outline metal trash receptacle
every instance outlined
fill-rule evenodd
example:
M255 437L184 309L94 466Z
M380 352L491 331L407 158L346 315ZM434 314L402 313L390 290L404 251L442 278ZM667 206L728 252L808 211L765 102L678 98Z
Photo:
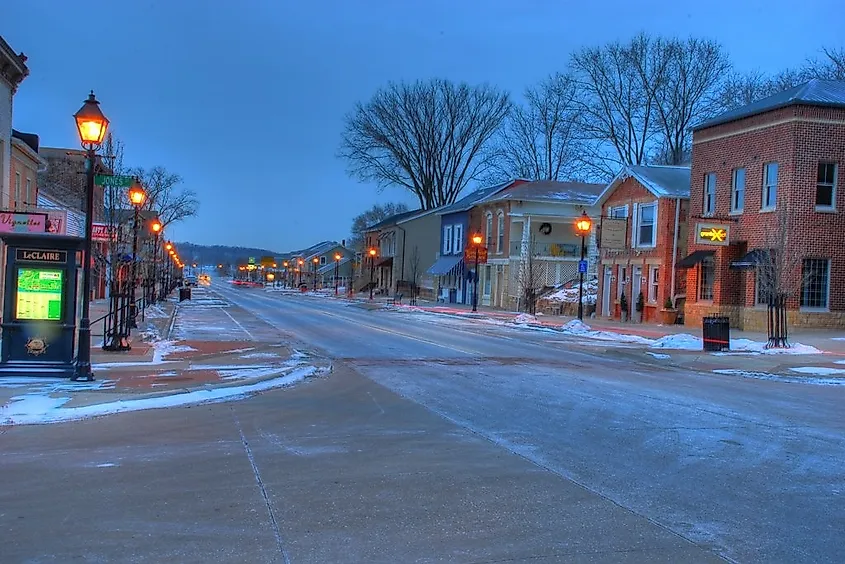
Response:
M189 287L181 287L179 291L179 301L190 300L191 298L191 288Z
M707 352L716 352L725 351L730 349L730 321L729 317L723 316L708 316L702 318L703 342L703 350Z

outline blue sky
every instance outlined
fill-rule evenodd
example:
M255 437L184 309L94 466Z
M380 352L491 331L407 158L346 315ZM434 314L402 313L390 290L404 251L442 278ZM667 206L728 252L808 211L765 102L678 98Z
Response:
M31 73L15 97L14 127L40 134L43 146L78 146L72 115L93 87L117 135L126 143L128 165L162 165L180 174L201 199L200 215L171 228L169 238L199 243L257 246L279 251L303 247L319 240L346 238L352 217L378 201L416 201L398 188L379 190L347 177L345 163L336 157L344 115L388 81L436 77L492 83L517 95L527 85L565 67L570 53L580 47L629 37L640 31L669 35L711 37L723 43L738 69L772 71L799 64L825 46L842 46L841 31L845 22L840 0L809 0L799 4L778 0L686 2L670 1L598 1L342 0L305 2L286 0L131 0L85 4L47 0L26 0L4 4L0 32L15 50L28 54Z

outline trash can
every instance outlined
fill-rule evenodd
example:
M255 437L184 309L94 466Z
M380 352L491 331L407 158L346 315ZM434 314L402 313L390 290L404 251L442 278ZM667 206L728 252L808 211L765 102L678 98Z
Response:
M709 352L716 352L729 350L730 346L730 321L729 317L723 316L707 316L702 319L703 327L703 350Z
M179 301L190 300L191 298L191 288L189 287L181 287L179 290Z

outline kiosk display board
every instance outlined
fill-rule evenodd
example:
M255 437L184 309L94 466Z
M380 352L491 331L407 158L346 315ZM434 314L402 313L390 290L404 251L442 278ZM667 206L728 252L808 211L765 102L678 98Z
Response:
M19 268L17 280L16 317L19 320L61 321L64 309L63 291L64 279L64 270L45 268Z

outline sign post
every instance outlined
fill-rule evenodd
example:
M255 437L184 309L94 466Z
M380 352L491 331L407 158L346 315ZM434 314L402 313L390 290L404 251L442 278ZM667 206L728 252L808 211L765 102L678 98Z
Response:
M130 188L134 181L134 177L130 176L116 175L95 175L95 184L99 186L121 188Z

